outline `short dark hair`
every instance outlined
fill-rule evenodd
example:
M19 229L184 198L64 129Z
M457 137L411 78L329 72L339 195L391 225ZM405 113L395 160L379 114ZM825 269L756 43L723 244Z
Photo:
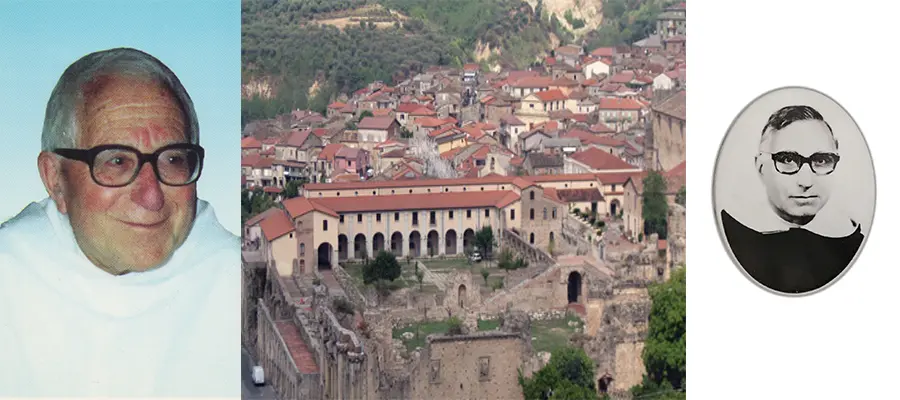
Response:
M819 112L810 106L802 105L792 105L783 107L774 113L770 115L766 124L762 129L761 142L764 141L771 132L781 130L795 122L807 120L813 120L820 121L825 124L835 141L835 145L837 148L837 142L832 129Z

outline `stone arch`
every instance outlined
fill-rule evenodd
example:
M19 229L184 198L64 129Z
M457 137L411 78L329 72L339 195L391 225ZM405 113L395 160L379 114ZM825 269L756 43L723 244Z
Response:
M305 274L306 270L305 259L300 259L298 265L299 270L299 274L301 275Z
M338 234L338 261L343 261L347 260L348 256L348 249L349 245L347 236L343 234Z
M318 269L331 269L332 264L333 248L331 244L327 242L322 242L319 246L317 250L317 263Z
M366 256L371 256L367 254L366 247L366 238L364 234L358 233L354 238L354 243L353 247L354 251L353 253L355 259L362 259Z
M437 231L431 230L427 235L427 256L435 256L440 254L439 247L439 235Z
M610 215L614 217L616 217L621 209L620 203L618 199L615 199L610 202Z
M410 233L409 238L409 255L413 257L420 257L421 249L420 250L421 244L421 234L415 230Z
M385 241L384 236L380 231L374 235L372 240L373 242L373 251L372 258L376 257L379 251L385 251Z
M459 285L458 290L458 304L459 308L464 309L466 306L466 300L465 302L466 297L467 289L465 285L463 284L464 285Z
M569 273L567 285L567 297L568 303L578 303L580 300L582 289L582 275L577 271L573 271Z
M404 239L402 232L394 232L391 236L391 252L397 257L402 256L402 252Z
M551 230L551 232L549 232L549 241L554 242L555 240L554 234Z
M529 243L532 245L534 245L535 241L535 235L533 232L529 234Z
M457 235L455 230L451 229L445 233L445 254L450 255L455 255L457 252Z
M473 229L469 228L464 231L463 238L463 243L464 249L468 250L472 250L475 245L475 233Z

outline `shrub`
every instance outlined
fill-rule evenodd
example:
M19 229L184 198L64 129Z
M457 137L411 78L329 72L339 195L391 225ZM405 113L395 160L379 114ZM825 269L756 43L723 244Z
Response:
M504 287L503 280L496 280L498 281L494 281L491 285L492 290L498 290L503 288Z
M374 261L363 267L363 275L364 283L368 284L380 280L384 280L393 281L401 276L401 267L392 253L380 251Z
M481 274L484 280L486 285L487 285L488 281L488 276L489 278L490 273L487 269L483 268L482 270L481 268Z
M354 307L352 303L351 303L346 299L342 297L338 297L333 299L332 305L335 311L344 314L349 314L351 315L355 313Z
M452 335L457 335L462 334L462 322L457 316L452 316L447 320L448 328L447 334Z
M639 233L638 236L638 240L639 242L643 242L644 236L644 234L643 233Z
M598 223L599 227L601 227L601 228L605 227L605 221L601 220Z

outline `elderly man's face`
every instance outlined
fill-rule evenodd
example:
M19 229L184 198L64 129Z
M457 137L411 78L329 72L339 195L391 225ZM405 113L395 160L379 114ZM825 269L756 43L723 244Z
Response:
M78 243L88 259L112 274L147 270L160 265L184 242L192 225L196 207L196 184L177 187L168 186L159 182L150 163L144 164L136 179L127 186L116 188L99 186L92 178L87 164L63 159L62 177L63 201L59 209L68 214ZM188 142L186 119L176 100L168 90L153 82L124 77L102 76L84 86L85 101L78 115L81 131L77 146L83 149L105 144L119 144L133 147L145 153L151 153L165 145Z
M819 175L813 172L809 164L804 165L795 174L786 174L778 171L770 154L760 154L757 165L766 188L770 204L781 217L788 219L809 219L817 214L827 202L831 191L830 182L832 175ZM780 131L775 131L760 150L771 153L794 152L805 157L818 153L836 153L835 141L824 122L812 120L793 122ZM824 171L820 164L816 164L817 170ZM782 166L782 171L787 170Z

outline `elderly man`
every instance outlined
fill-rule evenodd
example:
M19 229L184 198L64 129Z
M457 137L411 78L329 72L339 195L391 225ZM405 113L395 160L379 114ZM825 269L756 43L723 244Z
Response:
M37 167L50 198L31 204L0 228L0 369L0 396L76 396L80 397L121 396L183 397L194 396L236 397L240 395L240 268L239 239L222 228L209 204L197 198L196 182L201 176L204 152L200 146L198 122L191 99L174 73L152 56L134 49L115 49L88 54L67 68L48 101Z
M859 225L839 210L823 209L828 202L833 185L832 178L841 158L838 152L838 145L830 126L819 112L809 106L787 106L771 115L762 131L759 150L754 160L754 168L764 184L767 192L770 218L761 218L752 224L760 229L753 229L739 222L723 209L721 215L724 231L735 258L753 279L773 290L785 293L804 293L820 288L835 279L853 260L864 238Z

